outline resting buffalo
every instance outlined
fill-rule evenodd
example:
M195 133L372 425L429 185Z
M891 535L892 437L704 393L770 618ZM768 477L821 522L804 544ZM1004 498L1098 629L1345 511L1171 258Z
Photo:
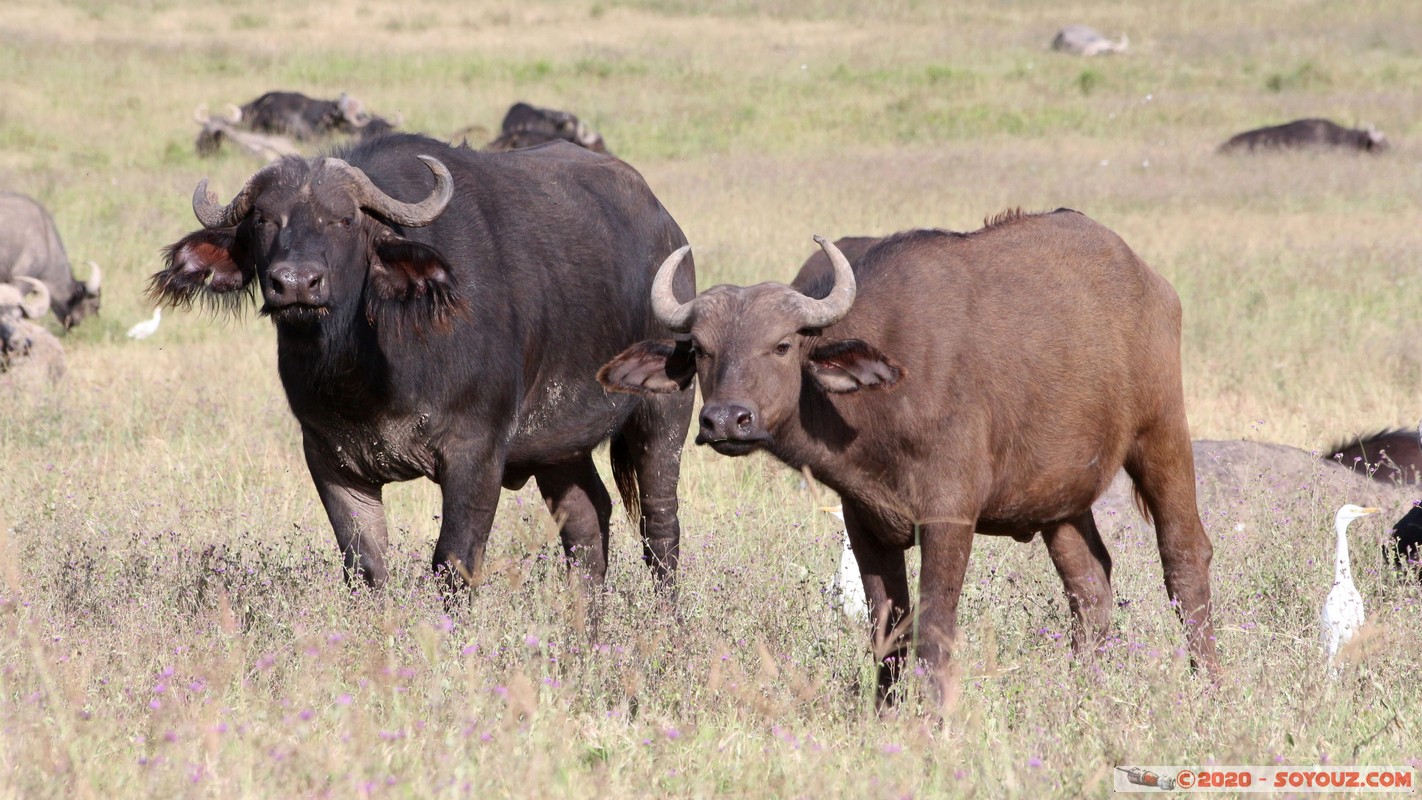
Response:
M1119 41L1113 42L1094 29L1082 24L1074 24L1063 27L1054 37L1050 45L1053 50L1081 56L1091 56L1127 52L1129 45L1128 37L1123 35Z
M424 137L398 134L355 145L323 159L285 158L260 170L224 206L199 183L192 204L203 226L166 249L166 267L150 281L155 300L183 307L200 298L220 306L257 291L277 332L279 374L303 436L306 461L349 570L376 586L387 580L383 485L425 476L443 487L442 521L433 561L448 580L478 575L501 486L516 488L533 476L552 513L561 520L564 552L596 581L604 579L611 502L591 459L594 447L610 437L613 475L627 508L640 522L645 558L661 586L670 587L678 560L677 476L693 398L689 391L646 400L605 397L594 377L599 365L639 338L669 335L650 312L649 290L657 261L686 242L683 233L634 169L611 157L564 145L498 155L450 146ZM687 271L679 285L691 293L695 278Z
M830 276L801 273L792 285L718 286L683 302L672 284L683 250L666 259L653 286L653 309L669 330L690 333L690 342L644 341L624 351L598 373L605 388L638 394L681 391L698 379L704 400L697 443L735 457L763 448L793 468L806 468L841 496L845 521L874 615L881 627L911 620L904 549L923 546L917 652L932 667L942 667L957 629L957 608L974 532L1029 538L1042 530L1075 616L1073 643L1087 651L1106 637L1112 608L1111 561L1090 509L1123 464L1157 527L1167 589L1187 623L1189 647L1198 664L1215 667L1208 572L1212 549L1199 519L1180 371L1181 306L1173 289L1108 229L1071 210L1046 214L1003 213L974 234L919 229L890 236L868 250L854 267L834 245L816 237L834 268ZM894 660L880 668L881 698L907 645L903 638Z
M1397 428L1383 430L1331 446L1324 457L1351 469L1356 470L1384 483L1417 483L1422 476L1422 430Z
M194 113L194 120L201 128L196 141L196 150L200 156L210 156L218 152L225 141L231 141L244 151L268 162L287 155L297 155L298 151L293 141L284 136L257 133L237 127L242 113L233 106L228 117L211 116L205 106L199 106Z
M358 100L343 93L335 100L323 100L309 97L298 92L274 91L265 94L241 107L236 119L228 120L234 124L239 124L254 132L290 136L300 141L317 138L335 133L360 134L365 137L388 133L394 130L394 125L385 119L366 113Z
M505 151L530 147L550 141L564 140L599 153L607 152L602 136L571 113L550 109L538 108L520 101L510 108L502 122L500 135L484 148L489 151Z
M1312 147L1353 149L1366 152L1380 152L1388 148L1386 137L1380 132L1370 127L1366 129L1348 129L1326 119L1302 119L1284 124L1247 131L1233 136L1218 148L1220 153L1244 152Z
M55 336L35 322L50 311L49 291L43 283L27 276L20 276L12 283L0 283L0 389L20 388L25 389L33 388L46 381L53 382L62 377L65 369L62 346Z
M24 195L0 191L0 282L12 282L21 275L35 278L47 286L52 311L66 330L98 311L100 303L101 272L98 266L90 262L91 270L89 280L81 282L75 278L66 252L52 217L38 202Z

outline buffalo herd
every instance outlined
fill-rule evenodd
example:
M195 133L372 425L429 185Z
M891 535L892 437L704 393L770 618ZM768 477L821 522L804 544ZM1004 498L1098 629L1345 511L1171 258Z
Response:
M1192 662L1216 670L1210 579L1211 546L1198 513L1196 476L1219 456L1189 439L1181 374L1182 307L1173 288L1115 233L1074 210L999 213L976 231L912 230L881 237L824 238L792 282L697 289L690 243L637 171L609 153L601 136L572 113L516 103L483 150L404 132L348 95L321 101L296 92L270 92L215 117L200 106L198 151L209 155L227 142L271 162L221 198L200 181L191 202L200 227L170 245L148 291L160 307L232 307L253 298L277 331L279 377L301 433L306 464L344 559L347 579L379 587L389 578L383 486L424 476L441 487L443 513L431 564L450 603L479 578L500 491L533 480L558 525L568 569L593 588L605 581L613 502L591 456L608 441L613 482L642 540L644 561L664 599L675 600L680 536L678 489L682 448L694 421L697 443L732 458L761 450L836 490L873 616L881 701L913 657L941 679L958 628L957 611L975 533L1043 540L1069 600L1075 651L1091 653L1110 633L1112 559L1096 523L1105 502L1133 505L1155 525L1166 590L1182 621ZM40 322L50 311L65 331L99 309L100 269L76 278L49 212L26 196L0 192L0 372L33 360L51 380L64 370L60 343ZM1416 432L1385 431L1338 445L1314 465L1363 469L1373 482L1416 482L1422 461ZM1226 153L1316 145L1380 152L1383 135L1310 119L1238 134L1219 149ZM1052 47L1084 56L1126 50L1082 25L1061 31ZM904 551L923 548L919 597L911 599ZM301 154L299 143L348 136L316 157ZM1422 531L1422 510L1397 527ZM703 405L693 421L695 385Z

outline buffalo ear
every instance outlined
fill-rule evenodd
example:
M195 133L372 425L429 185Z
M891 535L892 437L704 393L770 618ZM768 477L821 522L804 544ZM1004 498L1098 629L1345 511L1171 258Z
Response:
M816 347L810 354L808 367L814 380L827 391L834 393L849 393L864 388L884 389L893 387L903 376L903 370L880 351L861 340L851 339L826 342Z
M223 228L192 232L164 250L165 268L151 276L148 293L153 300L173 306L189 306L199 297L213 302L215 296L247 289L255 276L255 270L239 250L234 228Z
M457 291L457 283L448 263L437 251L422 244L395 236L388 236L376 242L370 268L370 283L373 290L366 313L372 319L392 310L401 316L420 315L411 321L418 327L427 322L438 328L446 328L452 316L463 310L464 304Z
M695 363L688 340L677 342L646 340L633 345L605 364L597 374L597 380L606 390L637 394L671 393L683 390L690 384L695 375Z

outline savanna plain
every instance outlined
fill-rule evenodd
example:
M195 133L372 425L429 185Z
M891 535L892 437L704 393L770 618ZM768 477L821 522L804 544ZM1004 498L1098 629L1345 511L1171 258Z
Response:
M133 343L122 332L150 313L143 291L165 245L196 228L189 197L204 175L228 198L260 164L237 151L199 160L191 112L286 88L328 98L346 90L408 128L443 137L472 124L491 129L515 100L574 111L644 175L694 243L700 286L790 279L818 233L832 237L933 226L968 231L1004 208L1076 208L1113 229L1175 285L1183 300L1185 391L1194 437L1278 442L1314 451L1366 429L1415 425L1422 414L1422 6L1409 0L1107 3L766 0L436 3L425 0L291 0L276 7L211 2L7 0L0 9L0 187L36 196L54 213L71 258L104 266L103 311L66 336L68 375L39 393L4 397L0 439L0 797L467 797L1072 797L1108 795L1116 764L1422 764L1422 589L1387 570L1380 545L1405 503L1353 526L1354 568L1371 620L1337 679L1329 679L1317 641L1317 615L1332 580L1332 513L1345 498L1314 485L1263 486L1201 513L1215 549L1212 582L1223 676L1215 686L1190 670L1148 525L1131 514L1101 521L1115 559L1115 635L1095 659L1070 655L1067 605L1042 544L978 537L965 589L951 691L942 709L927 706L913 679L896 709L876 712L867 635L827 605L822 588L839 560L838 522L816 510L834 497L764 456L734 460L689 446L682 478L683 563L675 611L657 602L631 525L615 518L607 592L590 601L568 585L554 529L533 486L503 495L483 581L466 607L446 608L427 572L439 515L439 488L423 481L387 487L393 579L383 591L349 590L276 375L272 326L250 311L235 318L171 312L153 338ZM1393 143L1386 154L1216 155L1214 147L1237 131L1312 115L1378 126ZM1054 31L1076 21L1131 38L1128 55L1086 60L1047 51Z

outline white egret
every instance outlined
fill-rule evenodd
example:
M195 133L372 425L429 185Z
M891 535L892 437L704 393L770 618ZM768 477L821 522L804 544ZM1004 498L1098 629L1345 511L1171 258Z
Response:
M127 332L127 337L135 340L147 338L157 331L161 318L161 307L154 309L153 316L149 319L138 323L131 327Z
M1341 647L1362 627L1365 617L1365 607L1361 596L1352 579L1347 534L1347 528L1355 520L1378 513L1382 510L1374 507L1363 507L1350 504L1341 507L1336 514L1335 527L1337 533L1334 582L1325 602L1321 615L1321 640L1331 662Z
M856 623L867 623L869 618L867 602L857 560L850 546L846 530L842 538L843 546L839 568L825 589L832 603L839 607L846 616ZM838 505L831 507L822 507L821 510L834 516L844 522L842 507Z

